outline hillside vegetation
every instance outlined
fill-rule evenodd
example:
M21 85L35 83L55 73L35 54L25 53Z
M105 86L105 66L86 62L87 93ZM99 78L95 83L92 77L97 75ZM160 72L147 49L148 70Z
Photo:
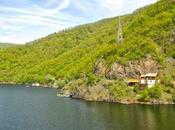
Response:
M5 48L15 46L17 44L7 43L1 43L0 41L0 48Z
M107 66L111 66L115 62L125 65L130 61L137 61L149 57L158 62L161 67L166 68L166 59L175 59L175 3L170 0L161 0L156 3L137 10L131 14L122 16L122 21L124 37L124 43L120 44L117 43L117 37L118 17L103 20L93 23L79 26L56 33L50 35L44 38L39 39L21 46L12 47L5 49L0 49L0 58L1 62L0 67L0 82L30 83L38 82L42 84L46 84L50 82L48 77L51 77L58 80L58 79L65 80L65 84L74 79L78 79L83 74L92 79L94 78L94 64L101 58L106 61ZM174 72L169 76L172 77Z

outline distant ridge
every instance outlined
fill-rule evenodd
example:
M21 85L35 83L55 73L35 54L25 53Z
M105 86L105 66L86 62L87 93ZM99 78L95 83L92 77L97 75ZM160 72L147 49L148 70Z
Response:
M17 45L16 44L12 43L1 43L0 41L0 48L5 48L13 46Z

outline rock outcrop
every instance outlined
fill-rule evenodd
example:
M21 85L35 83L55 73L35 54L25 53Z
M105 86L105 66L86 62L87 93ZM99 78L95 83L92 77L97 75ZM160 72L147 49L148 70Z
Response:
M95 75L100 76L105 76L107 68L105 60L101 59L100 60L96 62L94 69L94 71Z
M121 79L128 77L138 78L141 74L152 73L158 72L159 67L158 63L154 60L150 58L145 58L145 59L138 61L130 61L125 65L120 64L116 62L117 63L112 64L110 68L107 68L104 61L98 63L98 64L95 68L95 74L98 75L103 75L107 77L107 78L114 79L118 79L123 78Z

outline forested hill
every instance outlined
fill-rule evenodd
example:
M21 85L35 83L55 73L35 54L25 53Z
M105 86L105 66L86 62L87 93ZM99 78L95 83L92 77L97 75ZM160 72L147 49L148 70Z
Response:
M78 78L81 73L87 74L94 74L94 66L98 59L103 58L109 66L115 62L122 64L125 64L130 61L140 60L148 56L157 61L162 66L166 58L175 58L175 3L170 0L161 0L156 3L137 10L132 14L122 16L122 21L124 37L124 43L120 44L116 44L117 38L118 17L102 20L95 23L79 26L56 33L55 33L22 46L13 47L5 49L0 49L0 58L1 62L0 67L0 82L10 82L31 83L33 82L46 83L46 79L50 74L56 79L65 79L68 81Z
M9 43L4 43L0 42L0 48L7 48L8 47L15 46L15 44Z

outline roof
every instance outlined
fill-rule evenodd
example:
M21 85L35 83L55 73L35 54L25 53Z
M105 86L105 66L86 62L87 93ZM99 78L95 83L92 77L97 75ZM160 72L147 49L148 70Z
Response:
M157 73L149 73L145 76L150 77L156 77L157 75Z
M127 82L132 83L138 83L141 82L137 79L128 79Z
M147 76L146 75L142 75L139 77L143 78Z
M142 75L140 76L141 78L148 77L156 77L157 75L157 73L147 73L146 75Z

